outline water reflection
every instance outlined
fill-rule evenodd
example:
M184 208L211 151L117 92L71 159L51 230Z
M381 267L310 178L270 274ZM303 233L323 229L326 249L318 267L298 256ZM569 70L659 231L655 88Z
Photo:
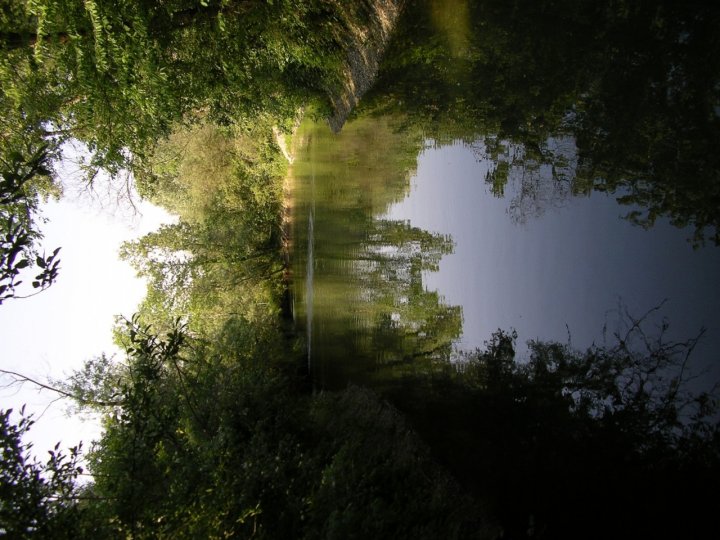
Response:
M664 222L647 231L618 218L617 203L606 194L594 192L579 198L555 189L552 173L537 175L537 192L524 193L523 171L510 172L501 198L485 180L499 163L487 153L487 137L468 142L426 141L396 127L397 120L364 117L350 123L337 138L324 125L304 124L300 130L304 141L295 163L297 241L313 248L296 250L296 307L307 309L315 384L325 388L345 387L349 382L367 384L382 392L408 416L441 462L450 467L472 492L495 503L494 510L508 538L527 538L534 522L552 538L575 538L579 529L589 538L611 538L616 531L671 531L670 538L687 532L685 515L713 515L698 485L713 486L712 465L698 469L676 468L675 449L665 436L683 432L673 409L662 409L664 392L675 393L677 376L689 381L697 372L683 358L690 349L715 371L693 381L705 389L718 380L720 248L691 249L684 232ZM453 352L482 346L496 328L519 330L517 344L506 334L495 334L490 347L457 370L447 367ZM574 354L563 346L572 332L572 345L584 350L593 341L602 346L602 325L625 340L621 345L578 353L576 363L562 361ZM559 203L539 205L545 211L524 221L513 216L515 201L536 200L547 196ZM576 414L567 388L596 397L591 412ZM561 343L535 343L530 363L514 363L516 350L524 358L523 341L533 338ZM668 295L664 313L651 312L640 327L631 316L644 313ZM672 343L695 336L703 323L710 329L702 342ZM633 404L607 408L617 395ZM672 329L665 328L662 315L670 315ZM669 524L657 516L681 516ZM639 345L640 355L624 354ZM313 277L304 283L302 269ZM637 500L649 503L638 511ZM615 391L627 383L629 391Z
M518 170L531 185L542 176L546 182L565 183L564 189L577 195L598 191L617 193L618 202L632 207L625 215L633 222L648 228L663 216L679 227L692 226L688 233L696 244L720 241L720 154L716 151L720 133L720 43L716 38L717 8L670 1L644 2L540 2L525 0L511 3L495 0L460 2L467 14L454 33L438 22L438 6L457 2L412 1L384 62L378 83L361 105L365 112L404 115L407 130L422 132L439 142L484 140L484 150L496 163L487 180L498 194ZM557 142L573 143L571 152L558 151ZM456 32L465 36L461 54Z
M643 411L592 413L577 423L567 399L568 382L592 390L603 367L598 351L620 363L620 371L606 371L612 386L638 371L633 347L638 346L651 377L633 388L635 397L654 408L659 403L644 394L677 387L680 378L705 391L720 380L720 288L716 279L720 272L720 152L720 42L716 38L717 9L665 2L419 0L410 3L375 87L337 138L325 126L303 125L303 144L296 163L298 246L307 240L314 248L296 250L296 306L308 306L314 378L319 385L339 388L350 382L367 383L384 392L411 417L437 454L477 491L495 500L509 539L545 534L552 538L607 537L620 530L687 531L687 514L713 515L696 485L713 478L700 469L667 467L649 442L659 433L670 463L676 463L671 434L685 430L669 408L670 429L660 428ZM558 381L558 362L515 364L528 353L523 342L534 338L536 351L580 349L587 376ZM499 328L519 335L495 333L476 381L468 380L468 369L446 368L454 352L479 348ZM680 372L659 366L657 351L680 351ZM527 379L503 378L501 366L520 373L530 365ZM504 381L499 390L487 382L494 369ZM675 344L699 335L701 327L708 328L702 340ZM684 362L690 349L700 366ZM681 516L667 529L665 515ZM303 269L313 276L304 288ZM637 344L626 338L637 330ZM637 501L651 501L638 512ZM640 328L634 318L646 313ZM604 409L607 395L596 402Z
M462 330L462 308L446 305L437 291L428 290L423 283L423 276L438 269L441 258L453 252L454 245L450 237L412 226L409 221L382 218L391 206L407 197L417 154L424 143L395 130L390 119L363 119L348 125L340 136L333 136L324 125L306 123L301 128L300 139L304 144L294 166L296 239L306 250L296 250L295 269L305 269L305 280L297 281L296 306L305 311L305 326L314 374L323 386L344 386L349 381L379 381L405 371L417 372L435 361L447 361Z
M667 299L661 315L670 319L670 338L682 340L695 335L703 326L709 329L693 356L714 368L713 380L718 380L717 350L720 346L720 290L716 277L720 272L720 249L712 246L694 250L686 240L688 232L661 221L648 231L620 218L622 211L610 195L596 192L580 198L568 196L540 216L523 222L514 218L515 201L522 200L523 183L508 183L504 198L496 198L483 180L496 163L489 159L478 159L477 145L455 144L425 150L419 157L417 171L411 182L411 196L390 208L389 218L408 219L418 227L452 235L456 249L441 260L439 272L427 274L424 285L440 291L447 302L463 306L464 326L459 348L471 350L481 346L497 328L518 330L520 347L529 339L568 341L580 349L603 342L603 326L611 336L625 305L636 317ZM661 316L651 324L658 329L661 325Z
M678 5L674 2L567 2L420 0L409 3L381 69L379 80L337 139L321 126L303 126L303 155L296 164L298 212L295 222L312 224L295 231L300 243L310 236L312 247L297 255L296 273L308 277L306 290L296 290L299 306L308 305L307 329L318 379L342 386L348 381L382 380L406 371L427 369L433 360L448 359L455 347L479 347L496 328L517 328L522 339L568 339L581 348L599 339L603 324L612 324L619 300L637 315L669 298L667 312L679 340L696 334L701 326L709 327L704 356L714 365L720 294L712 276L719 272L720 176L720 64L720 46L712 30L717 10ZM708 246L694 255L686 239L695 247Z

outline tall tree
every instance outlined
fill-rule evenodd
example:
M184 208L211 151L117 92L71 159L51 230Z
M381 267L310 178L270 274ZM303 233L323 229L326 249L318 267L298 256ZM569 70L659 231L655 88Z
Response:
M137 166L158 139L168 134L174 122L208 114L225 122L266 112L281 119L291 116L309 95L321 96L330 90L338 76L344 35L349 30L343 19L350 10L324 2L237 0L192 0L119 2L108 0L3 0L0 6L0 63L2 134L20 130L57 145L70 135L85 141L93 153L90 165L115 173L123 167Z
M31 417L24 416L24 408L19 411L20 417L16 424L11 420L12 410L0 410L0 493L0 534L9 538L27 539L32 538L49 538L66 539L77 538L81 531L80 518L76 497L78 491L75 481L83 469L78 465L79 447L72 448L67 456L58 450L59 445L49 452L49 458L46 464L40 463L30 455L31 444L23 439L34 423Z
M6 155L0 155L0 305L7 299L21 297L39 292L50 286L58 276L59 269L58 248L50 255L37 254L36 242L42 237L36 222L40 194L47 191L52 185L48 163L49 159L47 146L43 145L38 148L26 147L25 154L14 151ZM20 287L23 282L21 276L33 267L37 273L32 281L32 292L24 292L26 288Z
M484 158L496 162L487 179L498 196L508 181L518 180L522 194L512 208L522 220L557 202L556 195L584 194L594 190L616 193L619 203L629 205L628 219L648 228L662 215L679 227L694 227L691 241L720 243L720 197L718 193L720 165L715 147L720 139L720 61L720 49L714 33L720 15L717 6L672 1L603 3L596 0L510 3L487 0L468 1L452 12L467 19L454 25L436 17L440 7L456 4L448 0L421 0L410 5L380 70L378 82L365 99L365 108L386 113L404 114L413 131L420 127L440 142L456 139L484 142ZM556 152L560 139L570 142L569 151Z

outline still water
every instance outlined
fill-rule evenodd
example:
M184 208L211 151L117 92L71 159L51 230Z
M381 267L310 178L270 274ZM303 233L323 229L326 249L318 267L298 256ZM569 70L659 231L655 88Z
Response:
M599 192L579 197L555 192L552 204L520 218L516 208L523 203L522 185L509 184L503 197L494 196L484 179L496 164L477 149L482 143L424 141L413 164L392 155L403 134L393 133L389 119L364 119L348 124L339 136L321 124L306 123L300 128L302 145L294 169L295 217L295 318L305 332L311 369L321 386L341 387L352 381L381 385L390 378L428 368L432 361L453 361L459 351L481 347L497 328L517 330L521 356L526 339L556 340L583 349L593 344L609 343L627 327L628 315L638 318L657 306L661 308L648 319L647 331L657 335L663 318L671 324L665 337L681 340L707 330L694 355L710 370L706 380L719 380L714 356L720 345L720 249L710 246L694 250L688 239L689 231L671 226L665 219L648 230L622 219L629 209L619 206L614 196Z
M717 224L720 216L718 81L712 62L701 65L708 36L677 14L658 25L658 13L599 13L595 21L583 13L564 13L561 20L547 12L488 10L492 2L462 2L462 23L438 16L442 2L418 2L399 28L374 89L354 119L335 135L323 123L304 122L297 135L293 168L295 319L306 335L309 364L317 385L338 388L355 381L381 388L405 374L418 374L480 346L498 329L517 331L519 356L527 339L554 340L580 348L611 343L634 320L651 311L642 326L648 337L682 341L706 331L694 354L697 370L706 370L699 384L708 387L720 379L720 254ZM602 37L614 32L612 44Z

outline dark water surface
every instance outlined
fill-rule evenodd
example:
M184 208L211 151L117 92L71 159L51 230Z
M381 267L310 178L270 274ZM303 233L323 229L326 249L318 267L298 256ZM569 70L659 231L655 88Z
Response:
M390 149L388 122L372 119L349 124L340 136L333 135L324 125L303 125L304 147L295 166L296 222L296 318L306 331L310 359L315 377L324 386L341 387L352 381L379 384L383 379L428 368L428 361L453 360L458 350L471 350L482 345L497 328L517 330L520 342L530 339L557 340L581 348L611 341L626 325L625 312L638 317L657 305L662 307L648 322L650 333L657 332L663 317L672 325L666 337L679 340L696 335L701 328L708 329L694 355L708 368L707 380L717 380L716 352L720 346L720 249L712 245L695 250L688 241L689 230L675 228L664 219L648 230L622 219L623 211L612 196L602 193L567 198L524 222L513 216L515 205L522 196L517 185L509 185L504 198L494 197L483 179L493 162L479 157L477 147L457 141L443 146L426 143L413 170L404 171L375 148ZM359 156L356 144L369 153Z
M664 337L681 341L707 329L694 354L706 388L720 379L720 250L717 245L720 216L720 82L715 34L716 9L693 9L663 2L638 7L633 3L541 3L461 2L411 2L385 61L375 89L338 136L324 125L307 122L300 127L294 167L295 319L306 332L312 374L321 387L342 387L356 381L382 388L404 374L422 374L438 362L454 361L460 351L481 347L495 329L517 330L519 345L530 339L555 340L581 348L612 341L635 318L660 305L643 326L648 335L659 336L664 318L671 324Z

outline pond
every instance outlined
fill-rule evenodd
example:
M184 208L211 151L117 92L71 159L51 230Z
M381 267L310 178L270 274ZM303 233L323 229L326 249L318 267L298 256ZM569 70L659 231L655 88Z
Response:
M693 353L703 389L720 380L720 335L719 162L714 147L720 139L718 84L702 64L711 49L700 17L694 27L683 13L642 12L618 13L596 6L597 12L541 10L532 3L512 12L487 2L413 2L391 44L375 86L338 135L322 123L304 122L297 133L293 168L294 306L296 322L307 338L308 362L317 386L340 389L352 381L381 389L404 375L422 374L438 362L457 361L466 352L482 346L496 329L515 330L521 358L526 340L558 341L579 349L613 341L641 318L647 338L682 341L706 331Z

